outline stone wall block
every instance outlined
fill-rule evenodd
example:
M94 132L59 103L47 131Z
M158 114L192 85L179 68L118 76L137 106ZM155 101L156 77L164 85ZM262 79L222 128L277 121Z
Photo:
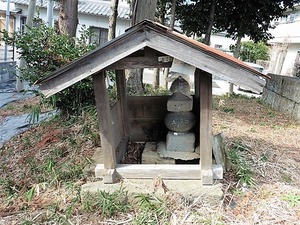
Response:
M292 115L292 117L300 121L300 104L296 103L293 110Z
M271 74L272 79L267 80L267 82L263 92L262 99L273 108L286 114L300 121L300 78L292 77L288 77L277 75Z
M283 80L282 76L274 75L275 74L270 74L271 78L272 79L266 79L266 88L273 92L280 94L281 94L281 88Z
M300 103L300 78L295 78L287 77L283 79L282 88L281 92L283 97L285 97L292 100L293 101L297 103Z

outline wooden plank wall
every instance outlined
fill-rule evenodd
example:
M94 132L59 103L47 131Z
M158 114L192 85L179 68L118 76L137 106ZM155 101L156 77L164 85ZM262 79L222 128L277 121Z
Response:
M136 96L128 97L129 114L130 128L130 141L164 141L166 137L167 133L167 129L164 124L164 119L167 113L167 101L170 96L142 96L144 97ZM194 101L194 107L193 112L197 119L197 124L198 124L199 106L199 102ZM199 133L199 126L196 126L193 130L197 136ZM195 142L199 143L199 138L197 137ZM150 132L146 132L147 129Z
M164 119L167 112L167 101L169 96L134 96L128 97L129 116L130 126L130 141L161 141L155 139L159 138L166 138L166 129L164 123Z
M113 122L113 146L117 147L119 144L123 136L123 130L121 116L121 110L120 101L119 101L114 104L114 105L110 110L111 117Z

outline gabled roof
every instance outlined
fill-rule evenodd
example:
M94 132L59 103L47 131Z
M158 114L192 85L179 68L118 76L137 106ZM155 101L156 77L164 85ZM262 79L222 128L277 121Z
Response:
M99 0L100 1L79 0L78 5L78 12L83 14L87 14L103 16L108 17L110 13L110 3L109 1L107 2ZM129 19L129 15L130 11L129 7L127 7L119 5L118 10L118 18L127 19ZM29 0L12 0L9 2L23 5L27 5L29 4ZM47 7L48 0L44 0L42 1L37 1L37 6L44 8L48 8ZM58 10L58 3L54 1L54 8Z
M50 96L89 76L99 72L108 68L118 68L118 66L124 59L133 59L135 55L140 57L132 61L126 64L128 69L135 68L135 61L138 64L144 63L146 68L151 66L150 59L155 59L157 62L155 66L159 65L158 56L171 56L202 70L236 84L245 86L255 90L259 91L264 84L260 76L269 77L252 68L241 61L225 53L210 47L195 40L189 38L157 23L146 20L130 28L122 35L71 63L52 73L50 76L37 81L36 84L39 84L42 91L46 96ZM146 50L155 50L156 54L151 53L147 60L142 60L140 56L142 51L142 56L146 57Z

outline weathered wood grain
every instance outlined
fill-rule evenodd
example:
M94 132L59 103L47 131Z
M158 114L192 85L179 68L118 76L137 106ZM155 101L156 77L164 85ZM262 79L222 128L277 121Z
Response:
M100 134L101 144L103 151L103 155L104 165L106 169L115 169L116 165L115 146L113 146L114 141L113 134L113 127L111 115L109 105L109 100L108 93L106 88L105 75L103 71L99 73L94 75L93 80L95 96L97 112L97 118L98 116Z
M199 77L200 77L200 126L200 163L202 174L201 173L202 178L201 179L203 184L209 185L213 184L212 161L212 75L206 72L202 71Z
M200 180L201 178L202 172L199 165L184 165L162 164L118 164L116 168L116 172L119 177L126 179L151 179L159 177L163 179L178 180ZM223 179L223 173L222 166L218 165L213 165L212 167L213 175L213 179ZM106 170L103 164L97 164L95 169L95 173L97 178L102 178Z
M122 59L115 63L111 65L104 69L113 69L117 70L126 69L135 69L154 68L167 68L171 67L172 62L160 62L158 59L158 57L129 57Z
M263 85L263 81L257 76L253 73L237 64L227 59L227 60L221 57L215 56L207 51L199 48L185 39L181 39L180 37L172 36L160 33L153 29L149 29L146 34L148 39L147 46L160 51L167 55L171 56L189 64L195 67L224 79L230 82L249 87L255 90L260 90Z
M72 85L81 80L102 70L112 64L141 49L146 46L145 35L141 29L139 32L133 32L128 35L125 35L115 40L104 46L98 50L98 49L88 54L88 57L83 57L75 61L70 65L68 65L53 73L50 79L45 79L40 86L40 88L44 95L48 97Z

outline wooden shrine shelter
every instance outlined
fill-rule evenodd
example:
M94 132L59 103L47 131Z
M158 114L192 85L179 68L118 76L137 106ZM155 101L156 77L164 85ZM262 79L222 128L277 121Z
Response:
M59 92L89 76L93 76L94 89L99 122L100 134L104 163L96 166L95 172L97 177L103 177L104 183L111 183L116 182L116 177L149 179L159 176L166 179L201 179L203 184L208 185L213 184L213 179L222 179L223 172L219 165L212 165L212 74L235 84L245 86L255 90L260 90L264 83L260 77L264 75L238 60L225 53L219 51L149 20L145 20L129 29L122 35L51 74L51 75L36 82L43 93L47 97ZM196 67L195 76L194 114L197 118L196 139L200 148L200 165L123 165L119 163L126 151L128 141L147 141L147 137L143 130L144 126L154 126L158 123L162 123L166 112L167 96L139 97L130 97L126 95L125 69L148 68L169 68L174 58ZM111 108L109 104L109 99L105 79L105 70L116 69L116 79L118 102Z

